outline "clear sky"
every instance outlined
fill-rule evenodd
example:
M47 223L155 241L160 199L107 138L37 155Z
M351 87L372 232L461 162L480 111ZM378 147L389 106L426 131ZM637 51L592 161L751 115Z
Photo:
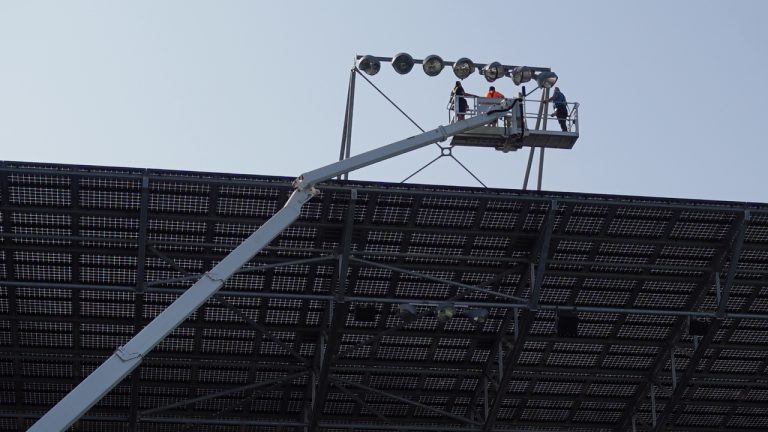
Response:
M570 100L580 102L581 136L573 150L547 150L544 190L767 202L768 90L763 80L768 66L768 2L760 0L516 1L389 0L385 1L111 1L0 0L0 160L45 162L293 176L338 159L349 72L356 54L387 56L406 51L418 59L434 53L450 61L466 56L476 61L551 67L561 77L558 84ZM372 81L427 130L447 122L446 101L455 78L449 69L431 79L417 69L402 77L385 64ZM413 135L419 131L361 79L357 79L352 152L357 153ZM528 150L506 154L492 150L459 148L453 154L490 187L521 188ZM438 155L436 147L430 147L352 174L349 178L399 182ZM444 157L410 181L477 186L476 182L454 162ZM489 84L476 73L464 82L468 93L483 93ZM509 96L518 92L509 78L494 84Z

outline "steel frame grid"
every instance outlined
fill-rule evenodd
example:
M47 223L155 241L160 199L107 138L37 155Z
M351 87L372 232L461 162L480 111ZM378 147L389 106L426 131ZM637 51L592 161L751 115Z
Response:
M768 333L762 325L765 293L767 206L755 204L564 194L530 194L517 191L348 182L330 183L291 229L255 258L242 278L225 286L221 294L253 319L258 329L231 310L222 322L221 305L212 299L145 360L144 365L91 412L76 428L92 431L124 424L141 431L160 423L216 428L239 423L245 430L267 427L301 430L316 422L318 430L350 429L357 420L383 430L447 430L616 429L631 406L642 417L648 410L640 392L653 365L665 362L664 351L671 344L682 352L695 352L691 338L673 324L673 318L693 313L715 317L718 310L714 288L691 289L708 273L718 273L725 284L731 260L714 267L704 264L717 251L727 255L726 235L746 209L752 214L731 284L728 306L723 326L703 355L665 429L694 430L711 419L704 412L718 410L722 430L762 426L767 420L759 407L768 401L765 361L745 366L726 350L739 350L765 357ZM217 262L284 200L291 187L285 178L4 162L0 168L3 265L7 274L0 295L0 372L13 385L0 388L2 430L14 430L30 423L186 287L194 276ZM165 410L162 418L142 416L142 411L244 386L308 369L289 353L291 349L310 360L322 351L321 334L344 350L360 346L314 376L330 381L326 408L346 397L353 416L334 416L328 407L312 418L304 406L313 403L314 380L308 379ZM397 316L397 304L415 303L425 312L461 293L457 306L486 306L495 311L484 326L438 321L428 315L406 326ZM378 304L375 324L358 323L348 311L335 337L325 325L336 290L334 259L346 256L353 262L346 301L349 306ZM554 309L576 307L584 327L575 339L554 336ZM636 303L636 298L682 291L684 297L702 296L702 307L695 310ZM466 284L526 298L539 289L540 309L533 315L529 304L469 290ZM344 247L344 215L351 189L359 190L348 247ZM546 217L552 202L559 202L544 260L531 251L546 237ZM499 342L509 360L506 376L491 376ZM611 306L611 295L602 286L625 292L626 311ZM663 365L654 382L657 388L672 386L671 370ZM625 385L632 396L617 399L604 394L611 385ZM369 291L365 274L389 285L384 292ZM500 408L482 414L484 384L490 385L489 402ZM430 389L440 377L450 379L450 394ZM390 385L399 376L413 376L408 388ZM516 329L513 310L531 322ZM510 383L509 393L494 388L502 377ZM594 287L592 298L578 297L587 285ZM666 390L656 398L661 407L672 393ZM532 287L525 276L539 272ZM677 369L688 367L681 356ZM351 379L358 387L341 386ZM244 227L234 235L230 227Z

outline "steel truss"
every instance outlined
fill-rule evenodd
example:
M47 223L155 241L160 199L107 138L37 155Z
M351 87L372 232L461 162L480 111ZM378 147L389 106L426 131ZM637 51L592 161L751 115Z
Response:
M238 424L244 430L412 430L491 431L565 427L574 430L631 430L634 417L636 430L708 430L701 423L705 411L722 430L760 430L768 419L761 413L768 384L764 324L768 295L763 290L768 269L768 210L764 205L616 197L388 185L329 183L310 210L300 215L293 229L251 260L174 332L75 426L84 432L110 425L117 430L150 430L166 423L201 431ZM264 223L266 216L238 214L241 205L282 208L291 191L287 179L230 177L207 174L4 163L0 177L3 281L0 285L0 371L5 379L0 410L0 431L27 428L56 400L111 353L118 341L131 336L239 243L247 229ZM580 328L577 337L557 337L555 315L566 310L578 312ZM692 316L712 322L703 337L689 336L686 323ZM464 310L480 307L490 310L487 322L475 323L462 316ZM416 305L418 315L408 323L398 316L398 305ZM448 321L437 321L435 311L449 303L459 314ZM130 211L109 206L115 198L128 194ZM356 313L367 307L375 308L374 322ZM199 212L183 203L200 202Z

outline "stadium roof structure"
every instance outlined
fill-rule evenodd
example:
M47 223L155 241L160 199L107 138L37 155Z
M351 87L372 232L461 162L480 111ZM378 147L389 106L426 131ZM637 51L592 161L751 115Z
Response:
M767 430L768 419L768 205L762 204L345 181L327 182L294 223L142 361L141 365L71 428L80 431L488 431ZM289 178L141 169L2 162L0 170L0 431L24 430L282 206L293 189Z

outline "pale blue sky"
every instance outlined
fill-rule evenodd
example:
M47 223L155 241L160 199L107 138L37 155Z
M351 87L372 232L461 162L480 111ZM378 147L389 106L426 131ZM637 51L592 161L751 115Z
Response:
M543 184L545 190L767 202L766 140L768 91L762 80L768 67L768 2L758 0L716 1L448 1L187 1L0 1L0 160L11 160L294 176L338 159L348 76L355 54L390 56L404 50L419 59L435 53L450 61L466 56L480 63L497 62L551 67L560 77L559 85L570 100L581 102L581 137L572 151L548 150ZM445 105L454 78L449 69L431 79L418 70L400 77L386 63L372 80L427 130L447 121ZM413 135L418 131L362 80L357 82L353 154ZM491 187L520 188L528 152L508 153L463 148L453 154ZM350 178L399 182L438 154L431 147L353 174ZM457 164L445 158L413 178L412 182L477 185ZM464 82L468 92L482 93L489 85L476 73ZM509 79L494 84L507 95L518 92Z

